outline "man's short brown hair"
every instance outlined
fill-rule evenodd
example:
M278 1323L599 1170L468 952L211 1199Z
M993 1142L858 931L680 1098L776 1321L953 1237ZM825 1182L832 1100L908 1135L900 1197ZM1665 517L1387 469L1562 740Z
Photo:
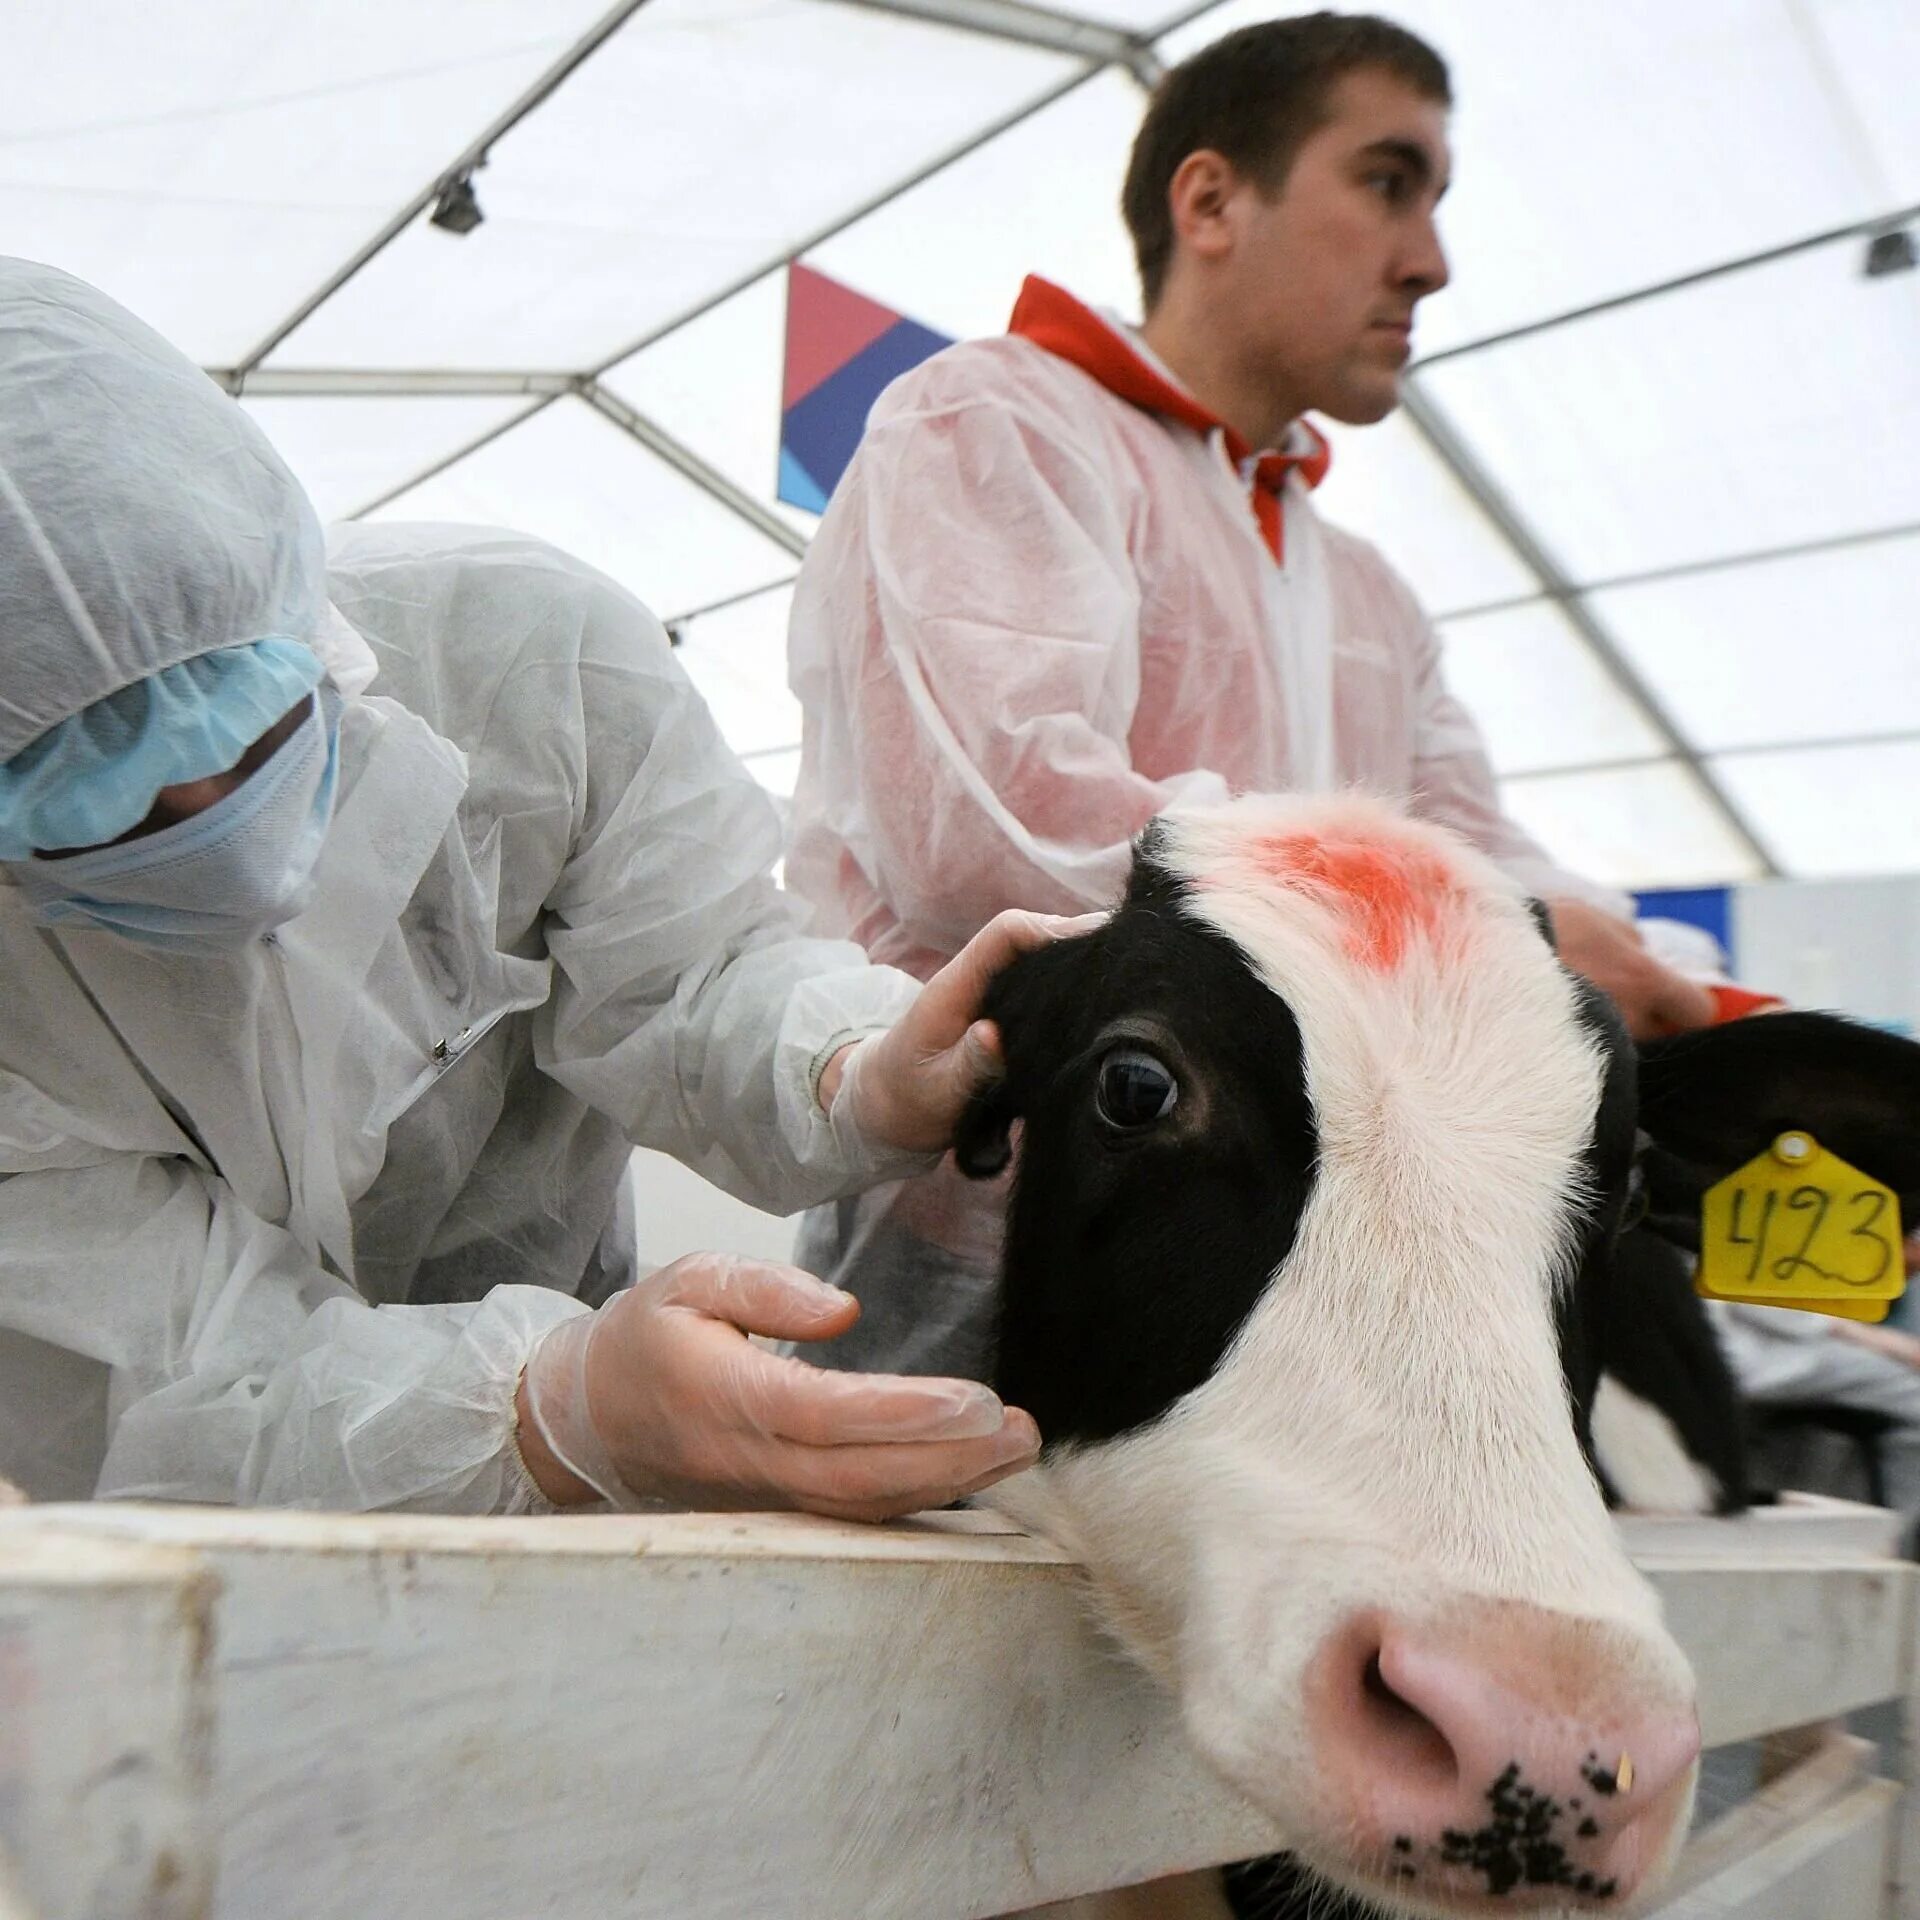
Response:
M1451 105L1450 79L1443 59L1419 37L1380 17L1323 12L1261 23L1228 34L1167 73L1155 91L1133 148L1120 205L1132 236L1147 310L1157 304L1172 257L1174 234L1168 198L1173 175L1190 153L1214 150L1269 191L1278 192L1300 147L1328 118L1328 99L1337 81L1358 69L1384 69L1423 96Z

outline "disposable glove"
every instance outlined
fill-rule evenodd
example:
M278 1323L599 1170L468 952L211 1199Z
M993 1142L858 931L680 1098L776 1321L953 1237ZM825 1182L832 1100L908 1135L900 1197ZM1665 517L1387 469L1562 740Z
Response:
M938 1152L947 1147L969 1098L1004 1071L994 1024L975 1018L989 981L1013 959L1059 939L1089 933L1107 920L1107 914L1063 917L1012 910L1000 913L926 984L897 1023L838 1052L821 1075L817 1094L835 1129L847 1128L864 1140L913 1151Z
M1032 1464L1039 1444L1032 1419L973 1382L826 1371L754 1346L747 1333L804 1341L834 1338L858 1318L855 1299L792 1267L727 1255L694 1254L676 1261L602 1306L550 1329L529 1358L517 1399L523 1456L541 1488L564 1505L598 1494L623 1509L658 1506L722 1509L797 1508L848 1519L878 1520L947 1503Z

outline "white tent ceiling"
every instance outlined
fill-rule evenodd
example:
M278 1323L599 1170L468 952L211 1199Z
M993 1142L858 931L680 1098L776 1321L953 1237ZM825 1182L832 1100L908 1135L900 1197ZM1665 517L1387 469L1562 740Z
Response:
M0 246L65 266L121 297L241 394L329 514L494 520L547 535L618 576L680 629L684 658L735 744L771 787L791 785L799 716L783 686L786 589L812 521L774 502L786 263L797 257L948 334L996 331L1029 269L1124 311L1135 303L1116 187L1153 73L1234 25L1294 9L1250 0L621 0L199 0L191 7L22 0L0 82ZM1513 811L1570 863L1627 885L1920 869L1920 272L1862 275L1867 237L1920 211L1920 4L1885 0L1385 0L1450 58L1456 82L1457 183L1444 217L1455 282L1424 308L1408 408L1380 429L1339 432L1324 504L1400 563L1446 631L1452 680L1483 723ZM477 161L483 225L460 237L425 219L441 187Z

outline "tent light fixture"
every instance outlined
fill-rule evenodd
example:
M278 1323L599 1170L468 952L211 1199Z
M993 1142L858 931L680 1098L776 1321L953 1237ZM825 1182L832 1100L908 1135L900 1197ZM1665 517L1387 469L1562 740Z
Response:
M1916 250L1913 232L1903 227L1896 227L1874 234L1869 240L1862 269L1865 277L1881 277L1895 273L1909 271L1920 265L1920 251Z
M465 236L482 223L484 215L478 201L473 179L475 168L469 167L446 181L440 188L436 202L429 216L431 224L456 235Z

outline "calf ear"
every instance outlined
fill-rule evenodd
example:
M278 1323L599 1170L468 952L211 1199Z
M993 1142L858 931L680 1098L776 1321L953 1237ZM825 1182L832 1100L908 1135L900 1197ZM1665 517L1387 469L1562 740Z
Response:
M1545 901L1537 897L1529 896L1526 901L1528 910L1546 944L1557 953L1557 939L1550 909Z
M957 1128L953 1150L957 1166L968 1178L985 1179L999 1174L1012 1158L1011 1127L1017 1114L1004 1081L970 1099Z
M1893 1189L1910 1223L1920 1202L1920 1044L1829 1014L1785 1012L1763 1015L1645 1045L1639 1052L1639 1125L1649 1141L1640 1164L1648 1195L1650 1227L1683 1244L1696 1243L1700 1198L1708 1188L1763 1151L1783 1132L1803 1128L1839 1157Z
M1063 999L1070 998L1073 980L1080 978L1099 931L1058 941L1015 958L989 985L980 1012L999 1027L1006 1068L1003 1078L971 1099L956 1129L954 1152L959 1171L972 1178L990 1178L1001 1172L1012 1158L1011 1128L1026 1106L1024 1090L1032 1086L1043 1057L1060 1045Z

